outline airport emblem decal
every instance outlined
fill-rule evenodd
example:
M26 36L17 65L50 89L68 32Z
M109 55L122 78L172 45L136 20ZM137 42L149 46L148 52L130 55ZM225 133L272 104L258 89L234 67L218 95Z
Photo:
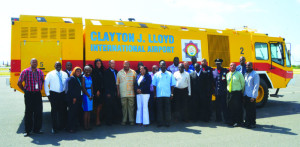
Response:
M183 61L191 61L191 58L195 56L198 59L196 60L201 59L201 41L199 40L189 40L183 39L181 40L182 46L182 57Z

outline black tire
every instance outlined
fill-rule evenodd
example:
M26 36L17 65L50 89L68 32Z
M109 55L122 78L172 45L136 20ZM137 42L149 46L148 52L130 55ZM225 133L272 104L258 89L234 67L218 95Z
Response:
M264 79L262 77L260 80L260 85L262 88L264 92L264 94L263 99L259 102L256 103L256 107L260 108L264 107L268 100L269 92L268 86Z

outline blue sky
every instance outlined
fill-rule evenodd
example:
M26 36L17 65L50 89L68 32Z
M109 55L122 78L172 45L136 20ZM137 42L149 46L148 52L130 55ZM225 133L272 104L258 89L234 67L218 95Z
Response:
M247 0L249 1L241 0L171 0L104 0L84 0L86 1L74 0L70 1L56 0L47 1L43 0L29 0L15 1L7 1L0 6L0 30L1 34L0 39L0 47L1 51L0 58L0 63L3 60L10 60L10 42L11 26L10 17L19 17L20 14L29 15L61 16L72 17L78 17L98 19L119 20L127 20L127 18L132 17L141 22L146 22L175 25L190 26L208 28L223 29L227 28L242 29L244 25L252 29L256 29L259 33L267 33L271 36L280 36L286 38L286 42L292 43L292 64L300 64L300 39L299 35L300 17L300 0Z

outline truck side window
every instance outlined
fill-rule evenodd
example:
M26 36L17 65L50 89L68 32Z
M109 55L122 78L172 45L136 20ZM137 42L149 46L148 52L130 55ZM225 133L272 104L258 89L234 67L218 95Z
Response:
M268 50L268 46L267 43L255 43L255 51L256 59L259 60L268 60L269 58Z
M272 43L270 44L271 50L271 57L272 61L281 65L284 65L283 54L283 48L281 43Z
M285 45L285 53L286 59L285 57L286 61L286 67L291 67L291 62L290 53L290 49L289 51Z

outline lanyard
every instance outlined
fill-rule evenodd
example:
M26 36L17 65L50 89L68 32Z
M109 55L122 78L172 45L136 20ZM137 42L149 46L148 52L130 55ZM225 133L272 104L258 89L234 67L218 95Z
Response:
M81 87L81 83L79 79L79 78L76 77L76 78L78 81Z

